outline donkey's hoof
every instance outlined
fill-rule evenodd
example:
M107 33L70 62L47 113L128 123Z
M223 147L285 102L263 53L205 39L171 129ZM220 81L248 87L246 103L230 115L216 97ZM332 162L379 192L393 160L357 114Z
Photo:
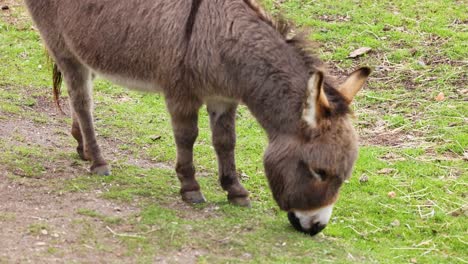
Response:
M79 145L76 149L77 152L79 156L82 160L87 161L91 160L89 156L90 155L87 155L83 148L84 147L79 147Z
M180 195L182 195L182 200L188 203L195 204L203 203L207 201L206 200L202 193L199 191L187 191L189 192L184 192Z
M102 165L95 167L91 167L91 173L94 174L104 176L109 176L111 174L109 166L105 164L106 165Z
M249 198L247 197L234 197L229 199L229 202L234 205L244 207L251 208L251 203Z

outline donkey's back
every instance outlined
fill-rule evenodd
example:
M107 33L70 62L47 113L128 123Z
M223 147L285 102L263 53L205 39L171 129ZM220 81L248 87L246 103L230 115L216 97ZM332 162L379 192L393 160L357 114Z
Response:
M183 72L196 67L203 67L208 65L199 65L204 61L186 60L194 56L205 57L201 53L206 52L195 48L202 43L204 49L216 54L213 50L217 49L213 36L222 34L221 20L224 16L215 13L222 13L225 7L221 0L215 5L214 1L158 0L137 0L133 1L119 0L63 0L59 1L45 0L26 0L29 9L51 54L61 70L65 71L67 61L76 61L97 74L127 87L148 90L172 89L184 77ZM195 19L203 20L203 31L198 30Z

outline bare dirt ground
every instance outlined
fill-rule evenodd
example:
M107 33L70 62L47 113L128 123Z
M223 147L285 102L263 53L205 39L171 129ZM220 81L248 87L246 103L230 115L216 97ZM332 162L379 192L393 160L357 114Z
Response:
M51 193L47 187L41 187L29 186L9 181L6 177L2 177L0 184L0 199L2 203L0 207L3 216L0 245L1 250L0 259L13 262L32 263L45 262L43 263L58 262L70 260L82 262L113 262L112 260L123 262L129 261L129 256L124 255L125 251L120 241L107 230L105 224L94 219L89 220L84 216L77 214L78 210L84 208L95 211L107 216L119 217L136 212L136 208L128 206L119 205L99 198L94 193L69 193L61 195ZM95 246L104 246L107 250L95 250ZM60 252L60 259L49 253ZM92 234L88 234L87 230L92 230Z
M41 179L21 178L23 173L0 163L0 262L42 263L59 262L70 260L81 262L125 262L130 260L128 256L124 255L125 250L120 240L113 235L104 222L79 214L80 209L91 210L107 217L119 218L139 213L137 208L127 204L120 204L99 198L99 194L94 192L70 192L62 193L57 191L59 184L48 184L51 177L57 177L57 180L74 177L74 172L81 170L68 165L73 161L59 160L56 165L68 167L62 172L54 172L49 164L44 165L46 170ZM47 114L49 120L55 126L43 125L18 117L7 117L2 123L0 130L0 138L14 144L23 144L15 141L14 137L25 138L45 149L61 147L69 148L73 151L72 147L63 143L66 136L67 127L62 117L57 117L56 111L51 104L38 99L37 110ZM105 247L105 250L96 250L96 247ZM60 258L56 258L55 252L59 252ZM57 135L59 130L63 131L63 135ZM10 175L16 176L14 180Z
M119 236L131 235L133 226L125 220L117 225L109 225L105 219L129 219L138 217L139 209L135 203L121 203L100 198L101 191L98 187L93 191L61 192L63 180L74 178L78 174L86 173L86 166L76 165L74 160L63 157L58 159L54 158L53 164L48 161L42 162L45 170L38 178L27 177L24 172L7 164L0 164L0 263L60 263L64 262L93 263L135 263L135 256L129 255L126 246ZM61 116L50 98L36 97L37 102L30 110L45 114L48 123L42 124L17 116L3 115L2 124L0 128L0 142L7 142L12 145L30 145L33 141L35 146L45 150L60 148L69 153L74 153L74 143L70 143L69 128L64 115ZM149 160L132 157L116 147L118 143L111 139L100 139L106 156L116 159L125 159L127 164L148 167L172 168L167 164L155 163ZM155 256L153 261L159 263L194 263L203 252L188 248L175 252L171 252L163 256ZM180 209L182 216L193 217L204 217L215 215L208 211L201 214L175 197L170 207ZM96 213L100 217L90 217L82 211Z

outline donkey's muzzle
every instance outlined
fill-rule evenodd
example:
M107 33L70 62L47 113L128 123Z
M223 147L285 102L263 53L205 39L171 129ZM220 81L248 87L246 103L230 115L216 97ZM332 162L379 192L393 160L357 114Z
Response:
M317 234L325 228L326 226L325 224L321 224L320 222L315 223L310 226L310 228L306 229L303 228L298 217L292 212L288 212L288 219L292 226L298 231L313 236Z

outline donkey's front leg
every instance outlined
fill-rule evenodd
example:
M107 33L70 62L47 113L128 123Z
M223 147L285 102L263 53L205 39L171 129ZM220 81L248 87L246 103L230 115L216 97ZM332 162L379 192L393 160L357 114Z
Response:
M241 206L250 207L250 201L248 197L249 193L240 183L236 173L235 156L234 150L236 141L235 126L235 118L237 106L237 103L233 103L216 101L212 101L207 104L208 111L210 118L210 123L212 131L212 140L218 159L218 166L220 183L223 189L228 192L228 200L232 203Z
M195 178L195 169L193 165L193 146L198 134L198 128L197 124L198 120L198 111L201 105L200 103L190 107L191 104L186 104L185 107L177 107L181 105L181 101L171 102L168 98L167 102L168 108L171 114L173 130L177 149L177 156L176 169L177 176L181 183L180 193L184 201L190 203L202 203L206 201L200 190L200 187ZM185 109L187 108L192 108L194 109Z

